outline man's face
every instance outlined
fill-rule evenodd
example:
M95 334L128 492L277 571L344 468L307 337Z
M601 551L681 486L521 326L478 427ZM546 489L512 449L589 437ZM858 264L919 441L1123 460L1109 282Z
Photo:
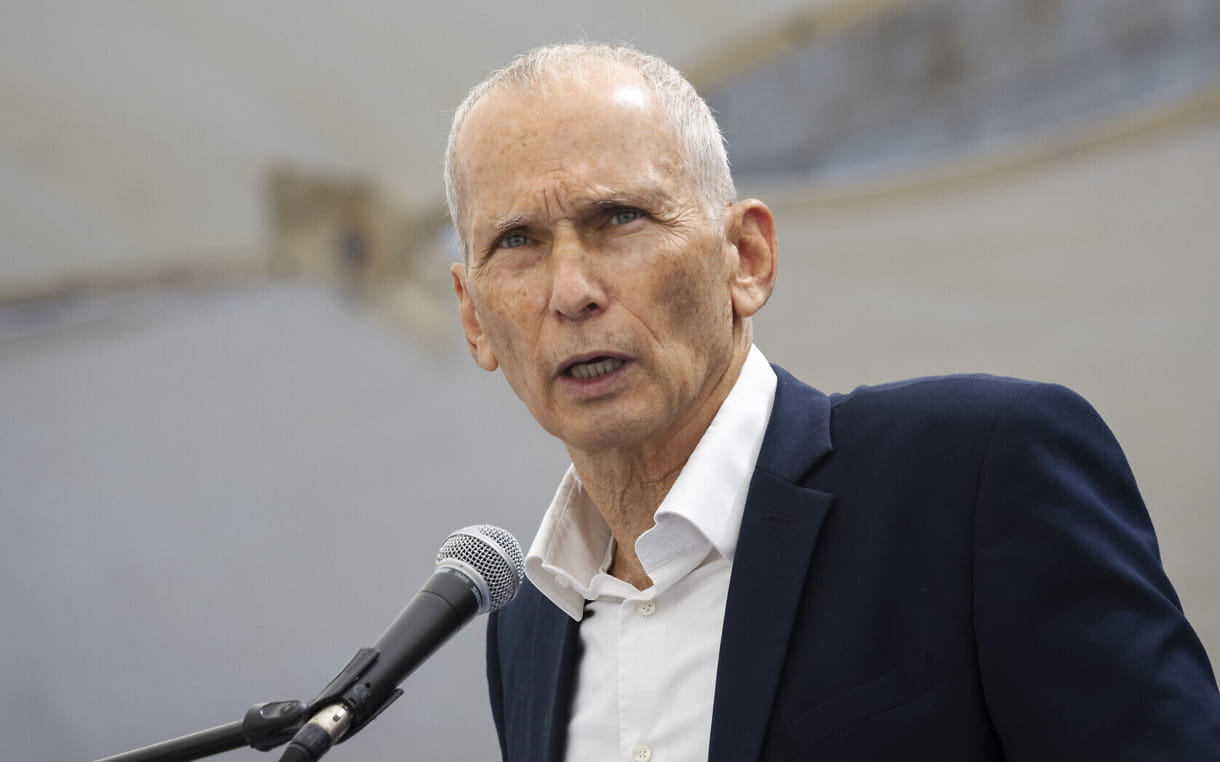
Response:
M569 446L588 451L618 447L663 446L697 428L700 435L721 401L734 354L744 352L730 293L733 247L726 242L719 210L708 210L698 196L668 124L644 81L631 70L612 68L553 83L547 95L508 86L485 97L472 109L459 139L457 168L463 193L466 266L454 265L455 288L460 298L464 329L477 362L488 371L498 367L541 425Z

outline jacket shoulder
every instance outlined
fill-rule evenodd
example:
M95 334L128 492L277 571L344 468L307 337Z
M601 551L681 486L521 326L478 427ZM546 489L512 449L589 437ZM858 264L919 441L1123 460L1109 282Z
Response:
M847 393L829 395L831 409L837 415L877 414L893 421L915 418L934 419L940 418L993 420L1000 415L1030 416L1055 415L1074 412L1095 416L1092 406L1077 393L1062 385L1009 377L980 374L950 375L921 377L882 384L861 386Z

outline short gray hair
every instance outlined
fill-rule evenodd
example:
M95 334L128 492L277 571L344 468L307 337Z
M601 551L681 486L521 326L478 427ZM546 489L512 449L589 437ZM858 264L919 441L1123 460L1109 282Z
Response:
M681 72L660 58L642 52L630 46L588 42L550 44L518 56L508 65L492 73L470 91L455 112L449 134L444 165L444 177L448 206L459 242L465 253L466 243L462 229L461 181L456 168L458 138L471 109L483 97L506 84L532 89L564 75L575 74L590 62L615 63L625 65L639 73L650 86L673 126L698 192L709 210L719 209L736 199L724 138L712 111Z

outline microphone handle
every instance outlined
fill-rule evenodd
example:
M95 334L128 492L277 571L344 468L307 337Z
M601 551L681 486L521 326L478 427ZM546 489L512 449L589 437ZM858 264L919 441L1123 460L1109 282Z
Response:
M367 701L358 701L354 693L360 693L376 702L392 691L422 663L478 613L481 601L479 587L466 573L453 566L442 563L373 646L379 651L379 657L356 684L345 693L358 724L361 720L361 705Z
M480 611L482 594L478 584L456 566L441 564L377 641L373 649L379 654L357 681L345 690L339 700L324 707L295 735L282 754L279 762L316 762L336 743L360 730L402 693L396 687L424 661Z

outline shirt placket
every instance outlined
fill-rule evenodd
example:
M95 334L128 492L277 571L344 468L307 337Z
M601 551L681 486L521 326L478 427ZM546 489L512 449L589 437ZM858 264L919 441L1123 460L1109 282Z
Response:
M627 599L618 606L619 639L618 673L620 728L620 758L624 762L652 762L657 759L655 745L656 720L663 710L664 680L663 625L658 619L659 606L654 599Z

